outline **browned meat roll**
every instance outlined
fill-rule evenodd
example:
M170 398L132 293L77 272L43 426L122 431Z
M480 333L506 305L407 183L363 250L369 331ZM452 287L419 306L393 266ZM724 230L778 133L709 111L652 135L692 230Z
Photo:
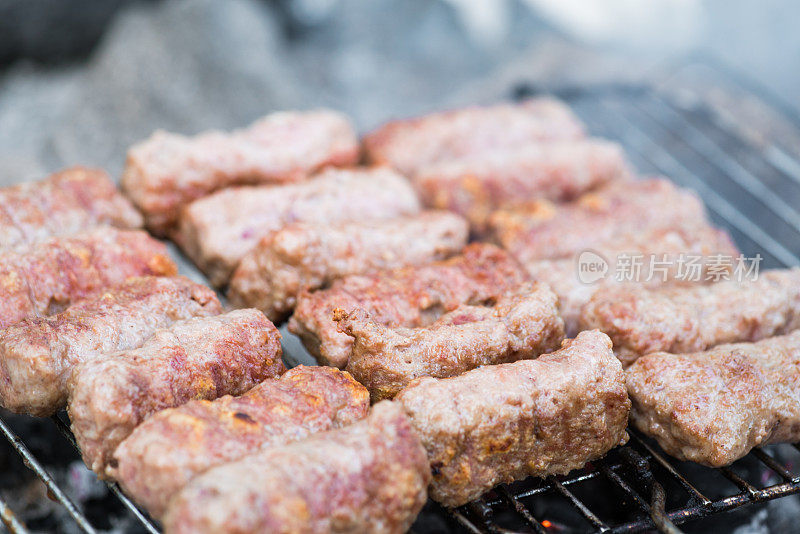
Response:
M103 170L80 167L72 167L51 175L43 180L0 188L0 248L11 248L35 243L51 237L63 236L80 232L97 226L108 225L126 229L140 228L143 223L141 215L119 192L107 174Z
M182 206L214 191L232 185L294 182L305 178L314 171L328 165L345 166L357 163L359 156L359 145L354 129L347 118L333 111L320 110L305 112L282 112L266 116L245 129L228 133L213 131L189 137L158 131L150 138L130 148L121 182L127 194L146 215L148 228L163 236L176 222Z
M593 249L592 254L599 253L608 269L603 278L590 282L581 279L580 271L585 260L582 254L567 258L526 262L525 267L534 279L547 283L558 296L560 313L565 322L567 335L573 335L580 330L579 321L582 308L597 290L621 285L656 287L670 285L689 285L709 283L710 270L720 267L724 273L732 271L732 264L714 264L714 257L735 257L739 252L728 233L703 225L692 228L659 229L631 233L601 244ZM686 268L682 260L697 258L697 268ZM626 268L625 257L629 265L638 257L639 268Z
M53 316L28 318L17 324L0 331L0 405L11 411L39 416L51 415L65 404L67 399L67 382L74 368L80 363L101 358L109 353L136 348L151 336L157 329L167 327L179 320L197 316L207 316L222 313L222 308L213 291L184 277L138 277L111 288L93 297L76 303L63 312Z
M500 148L519 148L538 141L553 140L580 139L584 134L583 126L568 107L559 101L547 98L536 98L520 104L501 104L479 107L478 106L438 113L411 119L392 121L366 135L363 141L367 158L372 162L389 164L408 176L412 176L424 168L434 163L460 159L479 152Z
M0 255L0 328L9 326L29 317L44 316L60 312L73 303L96 292L120 283L133 276L160 275L174 275L178 269L170 258L164 245L148 236L144 231L120 230L109 227L100 227L80 234L67 237L54 237L20 251L8 252Z
M558 313L556 296L549 288L541 284L524 284L518 288L501 296L495 305L482 307L463 305L444 315L431 325L415 329L386 327L370 319L368 314L360 309L347 315L340 309L335 317L342 331L354 338L353 348L346 369L369 390L373 401L391 399L413 379L424 376L440 378L455 376L480 366L511 362L521 359L530 359L558 348L564 336L564 324Z
M457 215L445 212L428 211L418 215L380 221L349 222L336 224L294 224L265 237L242 261L232 277L228 296L233 306L258 308L274 321L284 320L294 308L297 294L303 289L318 289L345 275L358 274L375 270L422 264L447 258L461 250L466 243L468 231L466 222Z
M369 409L369 395L365 388L346 373L330 367L301 367L290 370L278 379L266 380L240 397L225 396L214 401L192 401L180 407L159 412L140 425L116 450L107 474L118 481L124 490L155 517L162 517L170 499L192 479L213 467L239 459L267 447L299 441L315 433L348 425L365 417Z
M310 181L292 185L230 188L193 202L183 210L176 239L189 256L206 273L213 284L220 286L225 284L241 259L265 236L291 223L300 222L325 224L346 221L361 221L371 219L387 219L418 213L421 208L412 187L405 178L387 168L342 170L336 169L325 170Z
M515 149L501 149L482 152L456 160L438 163L425 167L414 176L414 183L424 204L431 207L450 210L467 217L475 234L485 234L488 217L494 210L536 200L564 201L573 199L581 194L614 181L628 178L630 174L621 146L607 141L594 139L587 140L534 143Z
M522 263L544 259L566 257L633 232L641 232L666 228L691 227L708 224L704 206L695 193L677 187L665 179L649 179L629 182L614 183L602 189L585 194L574 201L561 205L555 205L545 201L533 203L525 207L516 207L497 211L490 217L490 233L494 241L510 252Z
M715 467L726 465L744 456L754 447L774 442L795 442L800 440L800 330L787 335L769 338L758 342L720 345L708 351L685 354L654 353L641 357L626 370L626 378L632 403L631 419L636 428L656 439L664 450L679 459L692 461Z
M240 533L296 533L401 534L407 531L426 501L426 488L430 479L430 469L418 437L400 406L387 401L376 405L367 419L344 428L315 435L303 441L280 447L267 448L243 459L217 467L196 478L171 501L164 521L165 533L172 534L235 532Z
M729 280L711 284L656 288L650 289L639 286L621 286L604 288L596 292L582 310L580 324L583 329L597 328L609 335L614 343L614 351L626 366L642 355L654 352L680 353L701 351L723 343L757 341L768 337L787 333L800 327L800 268L762 272L756 280Z
M310 353L326 364L341 367L345 366L352 350L353 338L339 331L333 317L334 310L340 308L346 312L360 308L366 311L375 322L391 327L407 326L411 327L428 325L445 313L463 304L479 305L493 302L504 293L527 280L527 276L518 264L504 251L490 244L473 244L466 247L461 255L427 265L406 267L360 275L352 275L336 280L327 290L300 293L294 314L289 321L289 330L299 336Z
M630 405L625 389L624 375L619 361L613 354L609 337L597 331L584 331L573 340L566 340L561 350L532 360L482 367L453 378L439 379L427 377L416 380L396 397L411 419L425 446L433 475L429 493L432 498L447 506L458 506L473 500L496 485L531 476L561 475L603 456L608 450L627 441L626 427Z
M70 396L68 407L73 432L87 466L102 476L117 446L146 418L161 410L178 406L194 399L212 400L227 394L236 395L242 394L261 381L280 375L285 369L281 360L280 333L258 310L247 309L211 317L193 318L177 322L168 329L159 330L139 348L116 353L100 360L85 362L75 369L68 384Z

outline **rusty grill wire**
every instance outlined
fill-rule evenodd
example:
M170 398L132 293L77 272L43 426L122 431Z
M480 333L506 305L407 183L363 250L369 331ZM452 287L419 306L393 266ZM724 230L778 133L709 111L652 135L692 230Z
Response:
M792 471L793 464L800 464L800 446L782 445L756 449L730 467L712 469L675 461L665 456L653 442L629 429L630 441L604 458L566 476L537 479L497 487L478 500L456 509L445 509L430 502L412 530L424 532L432 513L453 531L499 534L522 532L585 532L636 533L655 529L667 533L681 532L676 525L800 492L800 472ZM762 254L762 267L800 266L800 159L778 145L757 146L717 118L701 98L674 100L651 87L612 86L556 91L557 96L568 102L589 127L591 134L619 141L640 173L662 174L701 194L714 221L729 230L745 255ZM7 423L0 416L0 431L47 489L49 497L61 504L82 532L96 533L96 529ZM110 490L138 521L140 531L157 534L160 528L113 484L109 484ZM0 521L13 534L29 532L0 496ZM615 504L595 504L580 487L599 484L597 492L610 495ZM72 445L76 444L62 415L51 419ZM571 517L568 524L556 522L553 510L559 510L562 518L566 509ZM523 85L514 93L518 98L536 92ZM713 479L717 482L710 492L697 487ZM717 488L724 481L734 490L720 494Z

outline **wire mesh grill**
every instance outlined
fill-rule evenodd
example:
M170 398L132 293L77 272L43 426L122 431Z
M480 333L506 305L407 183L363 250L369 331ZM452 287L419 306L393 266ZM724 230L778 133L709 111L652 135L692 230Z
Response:
M666 532L680 532L675 526L748 505L800 492L800 473L793 472L792 465L800 465L800 447L787 445L757 449L730 467L715 470L667 459L651 441L630 430L631 440L605 457L566 477L535 479L498 487L471 504L448 511L430 502L412 530L426 532L433 516L453 531L504 534L514 532L593 532L632 533L656 529ZM800 159L775 143L757 144L726 124L699 99L675 99L649 87L610 86L583 90L562 90L556 95L567 101L586 123L592 134L620 141L635 167L642 173L663 174L701 194L715 222L729 230L745 255L762 254L762 267L800 266L800 173ZM46 485L49 497L61 504L81 531L91 533L97 530L1 416L0 431L38 478ZM138 521L139 532L159 533L158 526L113 484L109 489ZM28 531L0 497L0 518L10 533L24 533ZM51 420L74 446L74 441L65 421L57 415ZM516 96L525 96L531 89L522 86Z

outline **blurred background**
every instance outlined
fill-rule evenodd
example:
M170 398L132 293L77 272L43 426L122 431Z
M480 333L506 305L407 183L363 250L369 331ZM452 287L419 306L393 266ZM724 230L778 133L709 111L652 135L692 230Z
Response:
M228 128L243 125L274 109L332 106L351 114L363 130L388 119L461 104L509 97L521 83L539 88L606 83L658 83L682 65L701 58L723 66L759 84L794 111L800 109L800 35L795 28L800 5L789 0L607 0L226 0L0 0L0 176L5 183L37 177L69 164L101 165L117 175L127 146L159 128L188 133L211 127Z
M799 255L794 213L780 221L766 212L759 222L767 231L753 230L747 218L767 211L740 190L745 186L764 197L759 181L774 189L789 207L800 206L800 63L800 3L789 0L217 0L0 0L0 186L40 178L65 166L79 164L104 167L118 178L128 146L160 129L190 134L209 128L235 129L273 110L327 106L347 112L363 132L387 120L462 105L495 101L551 90L575 94L613 88L655 87L685 102L687 93L701 98L727 126L734 123L755 145L746 151L723 135L712 140L726 149L711 162L697 152L698 125L713 122L689 106L678 110L683 118L655 124L640 110L612 106L605 119L609 131L626 138L626 148L642 145L630 154L696 189L700 185L715 217L722 213L745 252L760 251L769 236L788 244L784 250ZM62 449L50 422L20 418L19 424L32 450L59 466L54 475L85 508L87 515L110 531L125 532L135 522L76 459L73 451ZM62 508L44 497L43 487L30 475L4 440L0 440L0 491L26 502L26 520L75 529ZM800 499L789 498L745 510L719 530L755 533L799 531ZM682 155L702 181L672 160L670 154ZM779 167L783 181L768 181ZM766 157L773 167L759 167Z

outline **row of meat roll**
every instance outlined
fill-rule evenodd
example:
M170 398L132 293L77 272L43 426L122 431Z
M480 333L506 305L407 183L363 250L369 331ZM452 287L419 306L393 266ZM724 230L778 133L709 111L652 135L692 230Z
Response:
M255 305L277 322L291 316L290 327L321 362L345 368L368 389L373 402L396 397L425 445L432 477L430 495L450 507L466 503L498 483L531 475L566 473L623 442L629 404L623 387L621 368L602 333L585 333L549 358L533 359L559 349L565 330L554 293L544 284L529 284L530 275L519 261L493 245L465 245L468 234L485 235L492 210L522 200L543 199L558 202L576 198L583 192L630 179L621 151L609 142L583 139L583 128L562 105L547 100L516 106L469 109L390 126L364 139L369 162L393 166L411 181L386 168L323 171L306 182L291 185L229 188L187 204L171 234L218 286L229 284L229 295L235 306ZM310 495L304 469L296 464L306 454L316 457L325 444L351 439L341 432L310 443L300 454L283 456L292 473L268 472L243 485L240 476L281 452L271 451L218 467L188 484L163 512L168 530L215 531L230 523L245 531L254 525L274 531L285 525L286 500L299 501L311 517L329 517L332 498L325 490L327 482L313 478L318 495ZM168 502L163 495L149 499L144 485L117 475L139 501ZM580 423L592 445L570 448L569 428ZM400 165L397 158L426 154L426 162L413 168ZM138 455L125 471L133 476L147 462ZM427 207L448 209L456 214L420 210L414 187ZM139 439L147 445L157 435L144 424ZM134 436L118 450L142 450ZM550 439L536 439L541 424L551 429ZM350 472L364 463L353 459L339 469ZM363 525L343 513L342 525ZM471 423L458 412L471 405ZM371 507L360 500L355 508L363 513ZM315 530L330 530L330 523L318 523ZM448 398L460 399L457 405L447 406ZM175 432L161 427L158 433L171 435ZM378 499L386 512L394 507ZM531 366L510 363L529 359ZM286 498L276 488L290 488Z
M319 235L319 226L340 225L338 238L357 242L367 250L379 245L371 257L373 267L395 267L418 258L387 258L379 262L379 253L391 250L391 238L399 239L403 231L411 243L437 222L398 220L373 229L379 221L418 216L421 208L448 210L465 217L474 236L485 233L488 216L495 208L534 199L568 200L608 183L629 180L630 174L620 147L605 141L585 138L583 127L567 107L553 100L540 99L521 104L471 108L389 125L363 138L363 149L348 119L334 112L281 113L268 116L245 129L229 133L210 132L189 138L160 132L130 149L122 183L127 194L145 214L148 229L175 240L218 288L238 279L233 294L240 299L249 295L259 279L253 269L277 256L296 271L309 268L282 247L292 244L289 239L312 240ZM291 312L291 295L275 304L271 317L280 318ZM300 272L301 282L322 284L317 273ZM259 289L260 293L298 291L280 286ZM332 266L337 275L351 274L354 266ZM342 249L319 250L332 255L322 263L341 257ZM278 238L275 233L288 227L291 234ZM363 161L371 167L356 167Z
M497 308L498 299L510 299L516 286L530 279L549 286L557 298L557 308L567 336L596 327L613 336L616 355L627 365L647 352L704 350L724 342L753 341L792 331L797 286L791 271L768 273L761 282L713 284L712 273L720 271L708 258L739 255L729 236L710 225L701 201L693 194L660 179L630 181L631 172L618 147L601 140L587 139L581 124L562 104L549 100L535 100L519 105L500 105L452 111L389 124L363 137L365 161L391 167L408 178L425 207L445 209L466 218L471 235L499 244L508 254L481 244L464 248L464 224L457 230L458 218L435 212L419 214L401 181L390 181L391 198L374 195L373 207L385 201L383 221L363 208L364 216L352 221L347 208L359 205L358 192L328 186L334 174L362 173L381 179L389 177L389 169L328 172L298 186L317 191L316 209L294 196L292 186L226 190L188 206L177 234L200 265L222 263L224 271L233 272L229 293L236 306L256 305L277 321L290 317L289 327L321 362L350 370L370 387L374 399L391 397L416 376L457 374L475 366L500 362L519 353L506 340L513 332ZM664 273L645 270L639 274L644 283L625 283L608 276L594 284L582 284L575 275L579 253L588 249L606 259L626 255L657 256L671 266ZM232 207L245 205L248 194L279 203L278 215L265 220L254 199L252 211L239 217ZM682 255L703 257L696 280L685 280L675 266ZM214 267L207 269L219 284L227 283ZM330 206L338 203L344 207L333 215ZM226 250L241 245L239 252L228 254ZM215 218L227 209L226 219Z
M284 374L278 332L260 311L244 309L225 313L213 292L178 275L163 246L140 232L99 226L76 234L51 238L1 256L12 265L51 265L49 279L57 274L75 283L49 290L45 306L33 307L21 317L9 315L1 336L0 400L7 409L44 416L66 406L74 435L87 464L102 477L114 479L164 523L167 531L219 531L233 524L254 530L342 530L400 532L407 529L430 493L442 502L455 507L499 482L552 469L566 473L623 440L628 407L618 362L614 359L607 339L599 333L575 341L558 351L564 333L553 295L546 287L519 285L524 278L518 266L506 258L508 271L484 282L485 296L439 320L440 327L473 328L474 351L457 371L467 371L481 364L531 358L555 350L553 360L571 368L573 360L586 366L583 377L597 392L591 399L577 393L572 380L564 380L563 405L554 411L545 394L553 386L548 379L533 390L528 375L537 376L547 357L519 369L496 365L484 369L521 377L519 385L499 388L491 401L474 398L474 434L434 425L431 412L416 404L436 394L447 397L448 382L405 387L416 374L410 373L387 397L403 389L401 400L369 409L370 392L347 373L328 367L296 369ZM586 431L607 435L593 447L571 452L552 466L545 461L532 471L528 448L536 427L527 422L531 410L550 414L555 425L567 414L588 419L604 403L617 415ZM492 459L467 453L459 457L443 457L437 447L449 441L479 444L501 431L490 411L518 407L521 398L529 403L507 422L506 438L513 441ZM492 375L466 373L457 389L470 388L469 380L500 384ZM504 347L493 361L483 345L486 331ZM465 481L459 475L466 465L485 466L483 477ZM504 260L499 248L475 246L475 255ZM565 435L555 434L543 450L563 450ZM23 269L28 289L35 286L39 269ZM468 265L469 254L454 263L489 273L490 264ZM58 260L68 253L85 261L79 264ZM299 504L308 514L285 516ZM242 484L241 472L258 473ZM460 292L473 292L469 278ZM284 466L264 471L262 465ZM415 387L426 389L417 398ZM352 489L340 494L343 483Z
M739 255L729 236L711 225L698 197L659 178L635 180L617 145L585 137L583 126L563 104L542 98L521 104L470 108L391 123L359 140L346 117L327 111L275 114L235 133L212 132L189 138L161 132L131 149L123 179L124 191L144 215L144 220L102 173L74 168L37 184L0 191L0 322L0 404L10 410L44 416L66 407L85 462L101 477L114 479L172 532L270 531L404 532L429 496L447 506L464 505L498 484L530 476L566 474L625 442L628 417L673 455L711 465L729 464L758 444L799 439L796 395L800 277L796 269L762 273L758 280L716 282L721 270L709 258ZM657 256L668 268L645 267L638 282L606 276L587 284L577 276L581 253L588 251L605 261L623 255ZM173 238L240 310L226 312L211 290L179 276L163 245L138 229L144 223L152 232ZM288 327L325 367L284 368L276 323L288 319ZM701 256L696 279L687 280L675 266L682 255Z

